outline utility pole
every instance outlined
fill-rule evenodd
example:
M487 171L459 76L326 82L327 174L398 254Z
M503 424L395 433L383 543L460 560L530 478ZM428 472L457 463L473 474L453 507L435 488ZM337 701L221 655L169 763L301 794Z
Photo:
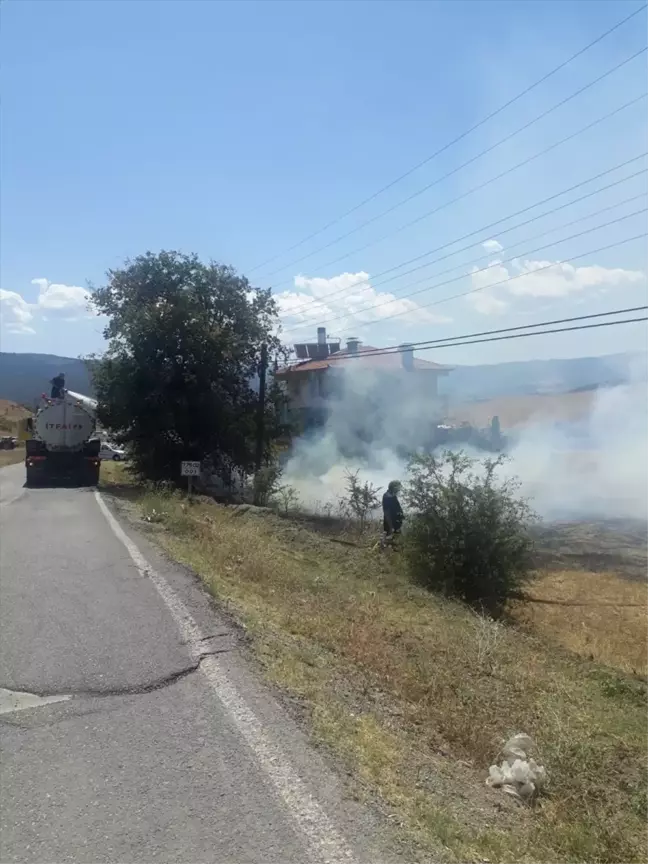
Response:
M266 375L268 362L267 344L263 343L261 350L261 358L259 370L259 391L257 415L257 430L256 451L255 466L256 472L260 470L262 463L264 446L265 424Z

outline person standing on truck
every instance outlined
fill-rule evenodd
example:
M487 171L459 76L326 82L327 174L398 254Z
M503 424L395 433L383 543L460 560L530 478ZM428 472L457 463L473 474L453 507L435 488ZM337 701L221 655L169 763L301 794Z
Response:
M63 398L64 394L65 386L65 377L64 373L59 373L59 375L55 377L50 381L51 387L51 399L59 399Z
M400 481L391 481L386 492L384 493L382 501L383 511L383 535L381 543L381 548L385 548L388 544L393 546L395 537L400 533L404 517L401 505L398 499L398 494L402 488Z

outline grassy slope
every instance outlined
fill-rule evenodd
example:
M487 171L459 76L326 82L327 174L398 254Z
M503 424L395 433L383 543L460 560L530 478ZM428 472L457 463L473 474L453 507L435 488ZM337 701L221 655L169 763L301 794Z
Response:
M402 837L438 860L543 861L645 861L646 737L645 688L641 682L561 648L571 648L624 669L639 664L630 640L645 645L646 612L627 607L635 618L588 618L570 608L567 619L551 618L540 603L519 629L482 620L457 604L441 601L408 584L397 556L382 555L366 547L343 545L273 514L242 513L204 502L187 505L180 497L136 493L138 507L158 525L157 539L173 556L198 572L211 592L245 625L266 675L284 691L301 699L315 739L327 746L353 779L355 793L379 800ZM483 785L488 770L506 736L522 730L534 737L550 777L549 791L533 810L521 808ZM582 585L583 574L563 572L562 577L549 574L535 586L539 596L568 584ZM121 467L104 465L105 484L120 476ZM588 598L596 597L600 574L590 575ZM630 639L613 636L623 625L635 628ZM636 600L643 585L635 583L626 589ZM608 593L613 575L599 582ZM598 632L603 625L611 635L607 640Z

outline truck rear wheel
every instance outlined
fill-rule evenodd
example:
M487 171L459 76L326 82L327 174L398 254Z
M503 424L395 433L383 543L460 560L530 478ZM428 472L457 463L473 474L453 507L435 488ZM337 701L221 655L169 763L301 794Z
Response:
M85 474L83 480L83 485L90 487L98 485L99 479L99 475L100 471L99 466L90 465L86 469Z

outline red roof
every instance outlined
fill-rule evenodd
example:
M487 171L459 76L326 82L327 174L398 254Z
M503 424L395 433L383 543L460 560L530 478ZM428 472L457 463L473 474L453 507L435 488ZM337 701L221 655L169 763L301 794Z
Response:
M345 351L341 351L339 355L333 354L325 358L317 360L308 360L293 364L277 371L276 375L280 376L300 372L308 372L318 370L323 370L335 365L339 365L345 362L358 362L358 357L369 352L369 357L363 357L363 365L368 364L375 368L385 369L386 371L399 369L403 369L403 359L401 351L383 354L374 354L370 353L382 350L368 345L357 348L357 354L351 355ZM449 372L451 367L446 366L414 357L413 361L414 369L442 372Z

